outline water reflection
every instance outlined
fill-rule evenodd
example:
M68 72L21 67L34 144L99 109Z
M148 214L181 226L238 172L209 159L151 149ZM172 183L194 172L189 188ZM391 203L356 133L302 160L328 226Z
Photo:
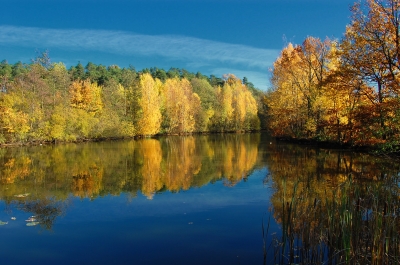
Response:
M269 174L266 178L267 182L271 183L275 190L272 200L273 204L277 206L282 200L289 201L292 199L295 185L297 190L303 190L312 193L312 196L321 198L332 197L335 192L337 197L338 188L351 178L353 185L360 184L366 188L372 183L377 184L383 182L397 184L400 170L400 165L399 161L385 157L374 157L367 154L354 152L323 149L298 145L278 144L270 147L270 152L266 160L267 166L269 170Z
M273 246L269 253L275 263L319 263L331 260L333 264L357 259L368 262L390 256L399 257L393 250L399 250L399 238L400 225L398 221L400 205L399 177L400 163L391 159L341 150L333 150L276 142L263 134L226 134L220 135L169 137L123 141L0 149L0 199L5 202L6 209L17 209L30 214L42 228L51 229L58 217L64 215L73 198L94 200L109 195L128 194L131 199L143 194L149 201L166 192L176 193L205 186L210 183L220 182L229 188L247 180L258 169L265 171L264 186L270 187L272 192L265 195L270 204L257 202L263 208L262 212L230 215L235 216L214 229L228 231L235 226L234 222L251 214L261 219L270 207L274 230L265 233L265 246ZM242 191L246 200L242 209L250 209L254 205L251 196L262 193L253 186L251 190ZM219 195L212 193L212 200L216 205ZM256 240L261 239L262 229L257 227L259 234ZM173 203L175 209L181 209L182 204ZM234 231L241 227L236 224ZM199 198L196 202L207 200ZM163 204L159 201L154 206Z
M0 198L8 204L16 203L19 207L38 215L47 220L40 220L47 227L51 227L51 220L61 212L64 206L62 202L72 195L77 197L94 199L99 196L110 195L118 195L124 192L130 193L133 198L140 192L150 199L157 193L165 191L177 192L195 187L200 187L214 181L224 180L226 185L232 186L248 176L255 166L258 158L258 148L260 141L260 134L229 134L221 136L204 136L164 137L156 139L141 139L133 141L122 141L95 143L73 144L0 149ZM41 207L43 213L37 213Z
M34 226L40 224L43 228L47 229L51 229L56 218L63 214L66 208L68 201L57 200L53 198L46 198L34 199L30 199L22 200L16 200L12 202L12 206L24 212L27 212L33 215L25 221L27 226Z
M308 264L333 263L358 264L363 262L375 264L390 264L399 262L399 234L400 224L398 220L400 206L399 171L399 161L384 157L372 157L366 154L321 149L302 146L281 144L273 146L274 151L270 153L268 162L269 173L264 182L270 183L275 191L271 198L274 219L281 225L282 231L274 240L274 264L286 264L299 263Z

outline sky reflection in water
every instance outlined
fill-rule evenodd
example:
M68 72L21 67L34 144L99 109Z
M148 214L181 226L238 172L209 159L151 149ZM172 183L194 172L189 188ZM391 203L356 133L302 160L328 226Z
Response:
M30 215L15 209L1 213L0 219L9 221L8 225L0 227L2 231L0 264L37 264L41 263L52 264L210 264L236 264L240 259L247 262L242 264L252 264L262 262L262 244L261 221L268 209L268 199L270 190L261 183L267 172L263 169L253 173L246 182L240 182L234 187L228 187L219 182L177 193L166 192L156 195L151 201L142 195L132 199L127 193L116 196L110 195L92 200L69 197L69 205L64 215L58 218L50 232L39 227L25 227L25 221ZM10 216L16 216L16 221L10 220Z

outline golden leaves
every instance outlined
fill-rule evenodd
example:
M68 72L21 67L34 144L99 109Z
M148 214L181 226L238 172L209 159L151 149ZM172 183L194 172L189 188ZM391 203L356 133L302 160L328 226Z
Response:
M140 76L140 80L139 87L141 95L141 98L139 102L141 110L141 114L138 123L137 133L141 135L153 135L159 132L161 124L161 115L160 106L161 102L160 95L160 91L161 83L159 79L154 80L150 74L147 73Z
M197 109L200 105L198 100L198 96L193 92L190 82L185 78L180 80L180 79L176 77L171 79L167 79L164 85L162 95L163 95L164 111L164 130L169 133L189 133L194 131L196 122L195 120L195 116Z
M95 83L91 83L90 80L78 81L73 82L70 87L70 98L71 106L75 108L82 109L90 113L95 114L99 112L103 109L103 105L101 96L102 88Z
M218 102L217 108L218 112L215 115L214 120L216 120L217 126L220 130L231 131L239 131L259 129L256 122L253 120L258 120L257 111L258 113L257 103L253 96L246 86L238 78L231 74L226 76L226 80L223 87L218 88L216 91L217 102Z
M315 38L310 37L305 40L301 46L294 46L290 43L281 53L281 55L274 64L273 75L271 80L274 87L273 91L268 94L267 102L270 112L270 127L275 135L280 136L288 136L297 138L306 137L313 137L321 133L318 129L321 122L321 115L325 110L325 105L321 103L324 88L322 82L327 74L328 50L331 45L329 39L323 42Z

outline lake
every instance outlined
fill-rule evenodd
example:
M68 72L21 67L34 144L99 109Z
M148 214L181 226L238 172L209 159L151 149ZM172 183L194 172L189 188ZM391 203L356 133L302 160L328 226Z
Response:
M273 261L282 264L303 261L328 260L349 262L353 259L371 261L382 258L385 254L397 260L399 250L398 239L398 183L400 164L396 160L343 150L333 150L275 141L265 133L192 136L172 136L147 139L5 148L0 149L0 234L0 264L268 264ZM367 228L375 232L368 238L361 238ZM383 242L384 247L374 253L371 249Z

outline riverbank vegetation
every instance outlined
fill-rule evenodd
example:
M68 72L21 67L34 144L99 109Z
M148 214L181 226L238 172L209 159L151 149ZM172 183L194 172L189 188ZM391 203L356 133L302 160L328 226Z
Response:
M156 68L147 69L137 72L133 67L123 68L114 65L106 67L89 63L85 67L79 63L69 69L62 63L51 63L48 52L43 52L29 64L18 63L10 64L6 61L0 62L0 144L15 143L70 141L78 141L92 139L119 138L160 134L184 134L198 132L222 132L260 130L260 120L258 112L263 93L256 89L245 77L243 81L230 74L218 78L214 76L206 77L200 73L194 74L182 69L172 68L168 71Z
M342 40L321 39L309 37L300 45L293 45L289 43L282 51L279 57L274 64L271 81L273 87L268 93L265 100L268 107L269 126L274 136L300 139L310 139L320 141L326 141L353 146L377 146L381 151L390 152L399 151L400 129L400 103L399 99L400 87L400 37L399 33L400 13L400 2L396 0L366 0L365 2L357 3L352 7L352 17Z

